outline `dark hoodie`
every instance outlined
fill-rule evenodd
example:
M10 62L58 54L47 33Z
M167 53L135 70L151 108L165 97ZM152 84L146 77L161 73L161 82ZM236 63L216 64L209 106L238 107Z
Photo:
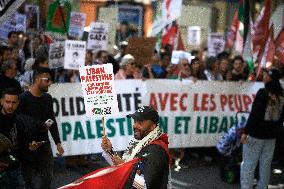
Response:
M262 88L257 92L256 97L253 103L251 112L246 125L245 129L245 133L253 137L260 139L273 139L278 137L279 132L283 126L284 116L284 101L283 90L277 76L276 78L274 75L270 75L272 81L265 84L265 88ZM276 101L274 100L276 96Z

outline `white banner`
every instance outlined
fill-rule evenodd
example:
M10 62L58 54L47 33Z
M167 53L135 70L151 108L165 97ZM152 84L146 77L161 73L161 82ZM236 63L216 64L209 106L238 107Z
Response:
M85 13L75 12L71 12L70 24L69 28L69 32L68 32L70 36L75 37L77 39L78 39L82 38L84 30L86 18L86 14Z
M192 54L184 51L174 51L172 52L171 63L174 64L178 64L180 60L185 59L187 59L190 64L191 61L194 57L190 55Z
M189 26L188 29L188 35L187 40L188 38L188 44L193 46L197 46L201 45L201 27L199 26Z
M79 66L84 66L85 64L86 45L86 42L84 41L78 41L70 40L66 40L65 43L65 52L64 65L64 69L78 70L79 68Z
M103 65L83 66L79 68L82 88L83 92L86 111L86 115L89 117L96 117L109 116L118 114L118 108L117 97L114 90L114 83L113 64L105 64Z
M123 80L121 81L115 81L119 113L117 116L109 117L105 119L106 131L108 136L112 142L115 150L125 150L126 146L133 136L132 126L134 121L126 117L127 114L132 113L141 105L150 105L156 108L160 115L160 126L164 132L168 133L170 142L170 147L174 148L215 146L220 137L232 126L236 123L235 116L237 111L250 111L253 100L258 89L264 86L262 83L249 83L218 82L198 81L195 83L185 80L181 81L177 80L149 80L145 81L137 80ZM54 109L58 124L61 140L67 156L72 155L98 153L102 151L100 146L102 135L102 123L101 118L87 118L84 106L84 101L80 84L57 84L50 87L50 93L53 97L53 101Z
M108 38L108 33L109 25L106 23L92 22L90 26L90 29L88 39L88 44L87 49L90 49L98 51L101 50L107 50Z
M211 56L215 57L220 53L224 51L225 45L225 41L223 35L220 33L210 33L208 39L208 54L209 58Z
M63 67L64 63L64 42L56 42L51 44L50 43L49 54L49 68L52 69L56 68Z

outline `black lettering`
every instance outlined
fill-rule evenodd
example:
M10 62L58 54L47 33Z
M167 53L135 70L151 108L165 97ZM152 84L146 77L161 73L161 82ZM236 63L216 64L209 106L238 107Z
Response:
M118 108L120 113L121 112L123 111L122 108L121 99L121 95L119 94L117 94Z
M124 99L125 97L126 107L126 111L130 111L131 110L130 101L131 94L123 94Z
M83 115L87 112L85 110L84 99L81 97L76 97L76 103L77 115Z
M139 107L141 103L141 97L140 99L141 95L140 93L134 93L134 101L135 109L136 111Z
M67 116L70 114L66 111L66 107L65 104L66 106L65 99L66 98L61 98L61 102L62 112L62 116Z
M70 115L74 115L75 114L74 111L74 101L72 96L69 100L70 110Z

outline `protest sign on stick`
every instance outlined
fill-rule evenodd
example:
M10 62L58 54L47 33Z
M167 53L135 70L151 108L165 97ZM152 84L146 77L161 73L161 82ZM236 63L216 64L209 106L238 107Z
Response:
M107 50L108 40L109 25L106 23L92 22L90 26L90 29L88 39L87 49L95 50L96 51L103 50Z
M86 14L85 13L75 12L71 12L71 16L69 30L69 36L73 37L77 39L78 39L82 38L84 30L86 18Z
M50 45L49 54L49 68L53 69L56 68L63 67L64 61L64 42L55 42Z
M225 47L225 41L222 34L218 33L210 33L208 39L208 55L209 57L212 56L216 57L219 53L223 52Z
M126 54L130 54L134 56L135 58L136 63L139 65L143 65L148 64L151 59L151 58L153 55L156 43L156 38L148 38L138 37L134 37L129 39L128 45L126 50Z
M64 64L64 68L67 69L78 70L79 68L79 66L83 66L85 63L86 46L86 42L84 41L67 40L66 42L65 40L65 53Z

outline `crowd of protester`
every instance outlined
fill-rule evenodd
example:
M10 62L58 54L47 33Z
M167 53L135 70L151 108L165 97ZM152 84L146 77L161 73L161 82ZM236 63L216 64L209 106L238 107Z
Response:
M131 36L126 35L128 30L123 27L122 33L119 35L117 43L113 48L112 52L102 50L95 52L91 50L87 50L85 60L85 65L93 65L110 63L113 64L115 80L128 79L140 79L144 80L151 79L188 79L194 82L199 80L216 81L241 82L248 81L262 81L262 70L258 71L258 67L256 63L252 72L242 56L234 55L230 52L225 51L217 55L217 57L207 57L207 48L196 49L191 51L192 59L190 60L184 58L179 60L178 64L171 64L172 49L168 46L154 51L151 59L143 65L137 63L134 56L126 53L128 43L127 41ZM49 71L43 71L42 73L38 71L49 67L48 61L49 43L50 43L44 33L37 34L31 37L21 32L15 32L13 31L8 34L8 41L0 44L0 65L1 69L0 80L0 95L4 90L8 94L20 94L30 90L36 79L37 75L49 73ZM66 70L62 67L50 71L51 78L45 77L54 83L79 83L80 79L78 70ZM279 60L275 60L273 67L281 71L281 82L283 78L283 65ZM176 155L180 158L184 158L184 151L182 150ZM13 87L14 92L6 91ZM50 154L49 147L45 150ZM25 110L27 114L31 110ZM60 142L57 137L57 142Z

